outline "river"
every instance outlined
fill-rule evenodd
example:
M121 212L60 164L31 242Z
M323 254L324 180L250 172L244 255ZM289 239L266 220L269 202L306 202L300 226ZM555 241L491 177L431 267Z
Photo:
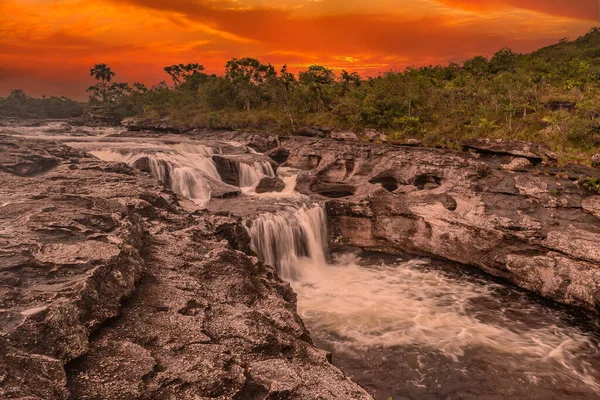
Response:
M600 359L598 325L577 311L551 304L512 286L500 282L467 267L415 257L394 257L351 250L330 255L327 245L327 219L323 206L293 192L294 171L280 169L286 188L281 194L256 195L251 188L264 176L274 176L275 172L267 163L257 162L238 167L240 195L232 206L223 200L225 209L233 210L264 203L270 205L269 211L258 211L246 220L254 251L266 262L275 266L283 279L289 281L298 296L298 311L307 326L316 345L331 352L334 363L379 399L600 399ZM202 144L165 142L160 139L132 139L55 137L107 161L125 162L131 165L142 158L147 157L152 174L176 192L189 197L202 208L211 202L211 191L219 177L212 155L230 151L239 154L252 151L236 143Z

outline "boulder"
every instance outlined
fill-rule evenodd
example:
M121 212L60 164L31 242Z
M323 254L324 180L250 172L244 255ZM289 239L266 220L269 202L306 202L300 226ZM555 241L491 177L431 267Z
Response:
M417 139L411 138L407 138L409 139L397 140L393 141L394 146L395 145L411 147L418 147L422 145L421 141Z
M330 134L331 138L336 140L343 141L356 141L358 140L358 136L353 132L349 131L335 131Z
M266 155L273 159L273 160L279 164L283 164L286 162L290 155L289 151L287 149L280 147L267 151L265 154Z
M375 130L370 129L363 131L363 135L364 139L368 140L368 141L372 142L381 137L383 134Z
M500 165L505 170L515 172L524 172L530 170L534 165L526 158L520 157L515 157L507 164Z
M257 193L281 192L285 189L285 184L280 178L276 177L263 177L259 182L255 189L256 194Z
M294 134L299 136L312 137L326 137L332 130L328 128L316 127L317 126L309 127L305 127L300 127L299 128L295 130Z

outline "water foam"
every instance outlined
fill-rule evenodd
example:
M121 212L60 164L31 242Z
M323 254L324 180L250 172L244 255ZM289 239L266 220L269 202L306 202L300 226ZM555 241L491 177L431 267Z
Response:
M215 164L211 158L212 150L204 146L188 144L171 145L172 151L162 151L150 152L146 151L130 152L122 150L112 149L97 150L88 152L104 161L122 162L132 165L142 158L148 158L151 174L176 193L186 196L201 206L205 207L211 199L211 190L208 181L212 179L220 181L221 179Z

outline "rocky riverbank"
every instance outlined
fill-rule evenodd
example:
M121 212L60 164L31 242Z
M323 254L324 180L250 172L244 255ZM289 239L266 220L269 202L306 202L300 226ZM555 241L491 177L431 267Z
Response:
M448 150L333 140L325 138L281 137L277 145L267 136L239 133L220 134L264 151L283 166L302 170L295 190L327 203L329 222L330 244L333 248L356 247L393 254L403 252L449 260L473 266L552 300L598 312L600 308L600 196L586 189L583 181L590 178L600 179L600 170L577 165L557 166L555 155L542 146L525 143L484 140L466 141L462 152Z
M238 220L198 210L198 206L162 187L156 180L123 164L107 163L58 143L0 135L0 313L0 397L38 399L93 398L129 399L134 398L189 399L216 398L252 399L280 398L369 399L369 395L329 362L327 353L315 348L296 310L296 297L289 285L278 278L273 268L244 253L250 240Z
M507 279L521 287L562 303L584 307L590 310L600 311L600 197L586 189L581 181L587 177L600 177L600 171L580 166L558 167L545 149L529 147L525 144L480 142L465 143L467 152L362 144L354 142L338 143L326 140L310 140L291 138L280 145L289 155L284 165L309 170L299 179L298 190L324 198L343 197L327 201L331 237L330 242L335 247L352 246L391 253L400 250L476 266L493 275Z

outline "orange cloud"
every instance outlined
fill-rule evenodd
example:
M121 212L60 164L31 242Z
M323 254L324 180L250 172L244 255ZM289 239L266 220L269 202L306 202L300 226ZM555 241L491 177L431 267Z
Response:
M508 7L534 11L546 14L592 21L598 21L600 18L600 6L598 0L436 0L448 6L477 11L496 10Z
M117 73L117 80L138 81L151 84L168 78L162 71L162 66L182 62L200 62L212 73L222 73L225 62L232 57L255 57L278 66L287 63L292 72L317 63L370 75L411 65L421 65L459 61L477 54L491 54L500 47L509 46L518 51L529 51L567 36L576 36L585 32L593 25L584 18L572 17L586 12L586 7L573 6L577 11L564 11L548 6L542 10L531 11L537 0L522 0L525 5L513 6L513 0L367 0L344 7L348 0L324 0L320 2L308 2L304 0L233 0L229 1L197 0L4 0L0 2L0 97L17 86L33 94L61 94L85 98L85 90L92 82L88 74L89 66L99 62L108 63Z

